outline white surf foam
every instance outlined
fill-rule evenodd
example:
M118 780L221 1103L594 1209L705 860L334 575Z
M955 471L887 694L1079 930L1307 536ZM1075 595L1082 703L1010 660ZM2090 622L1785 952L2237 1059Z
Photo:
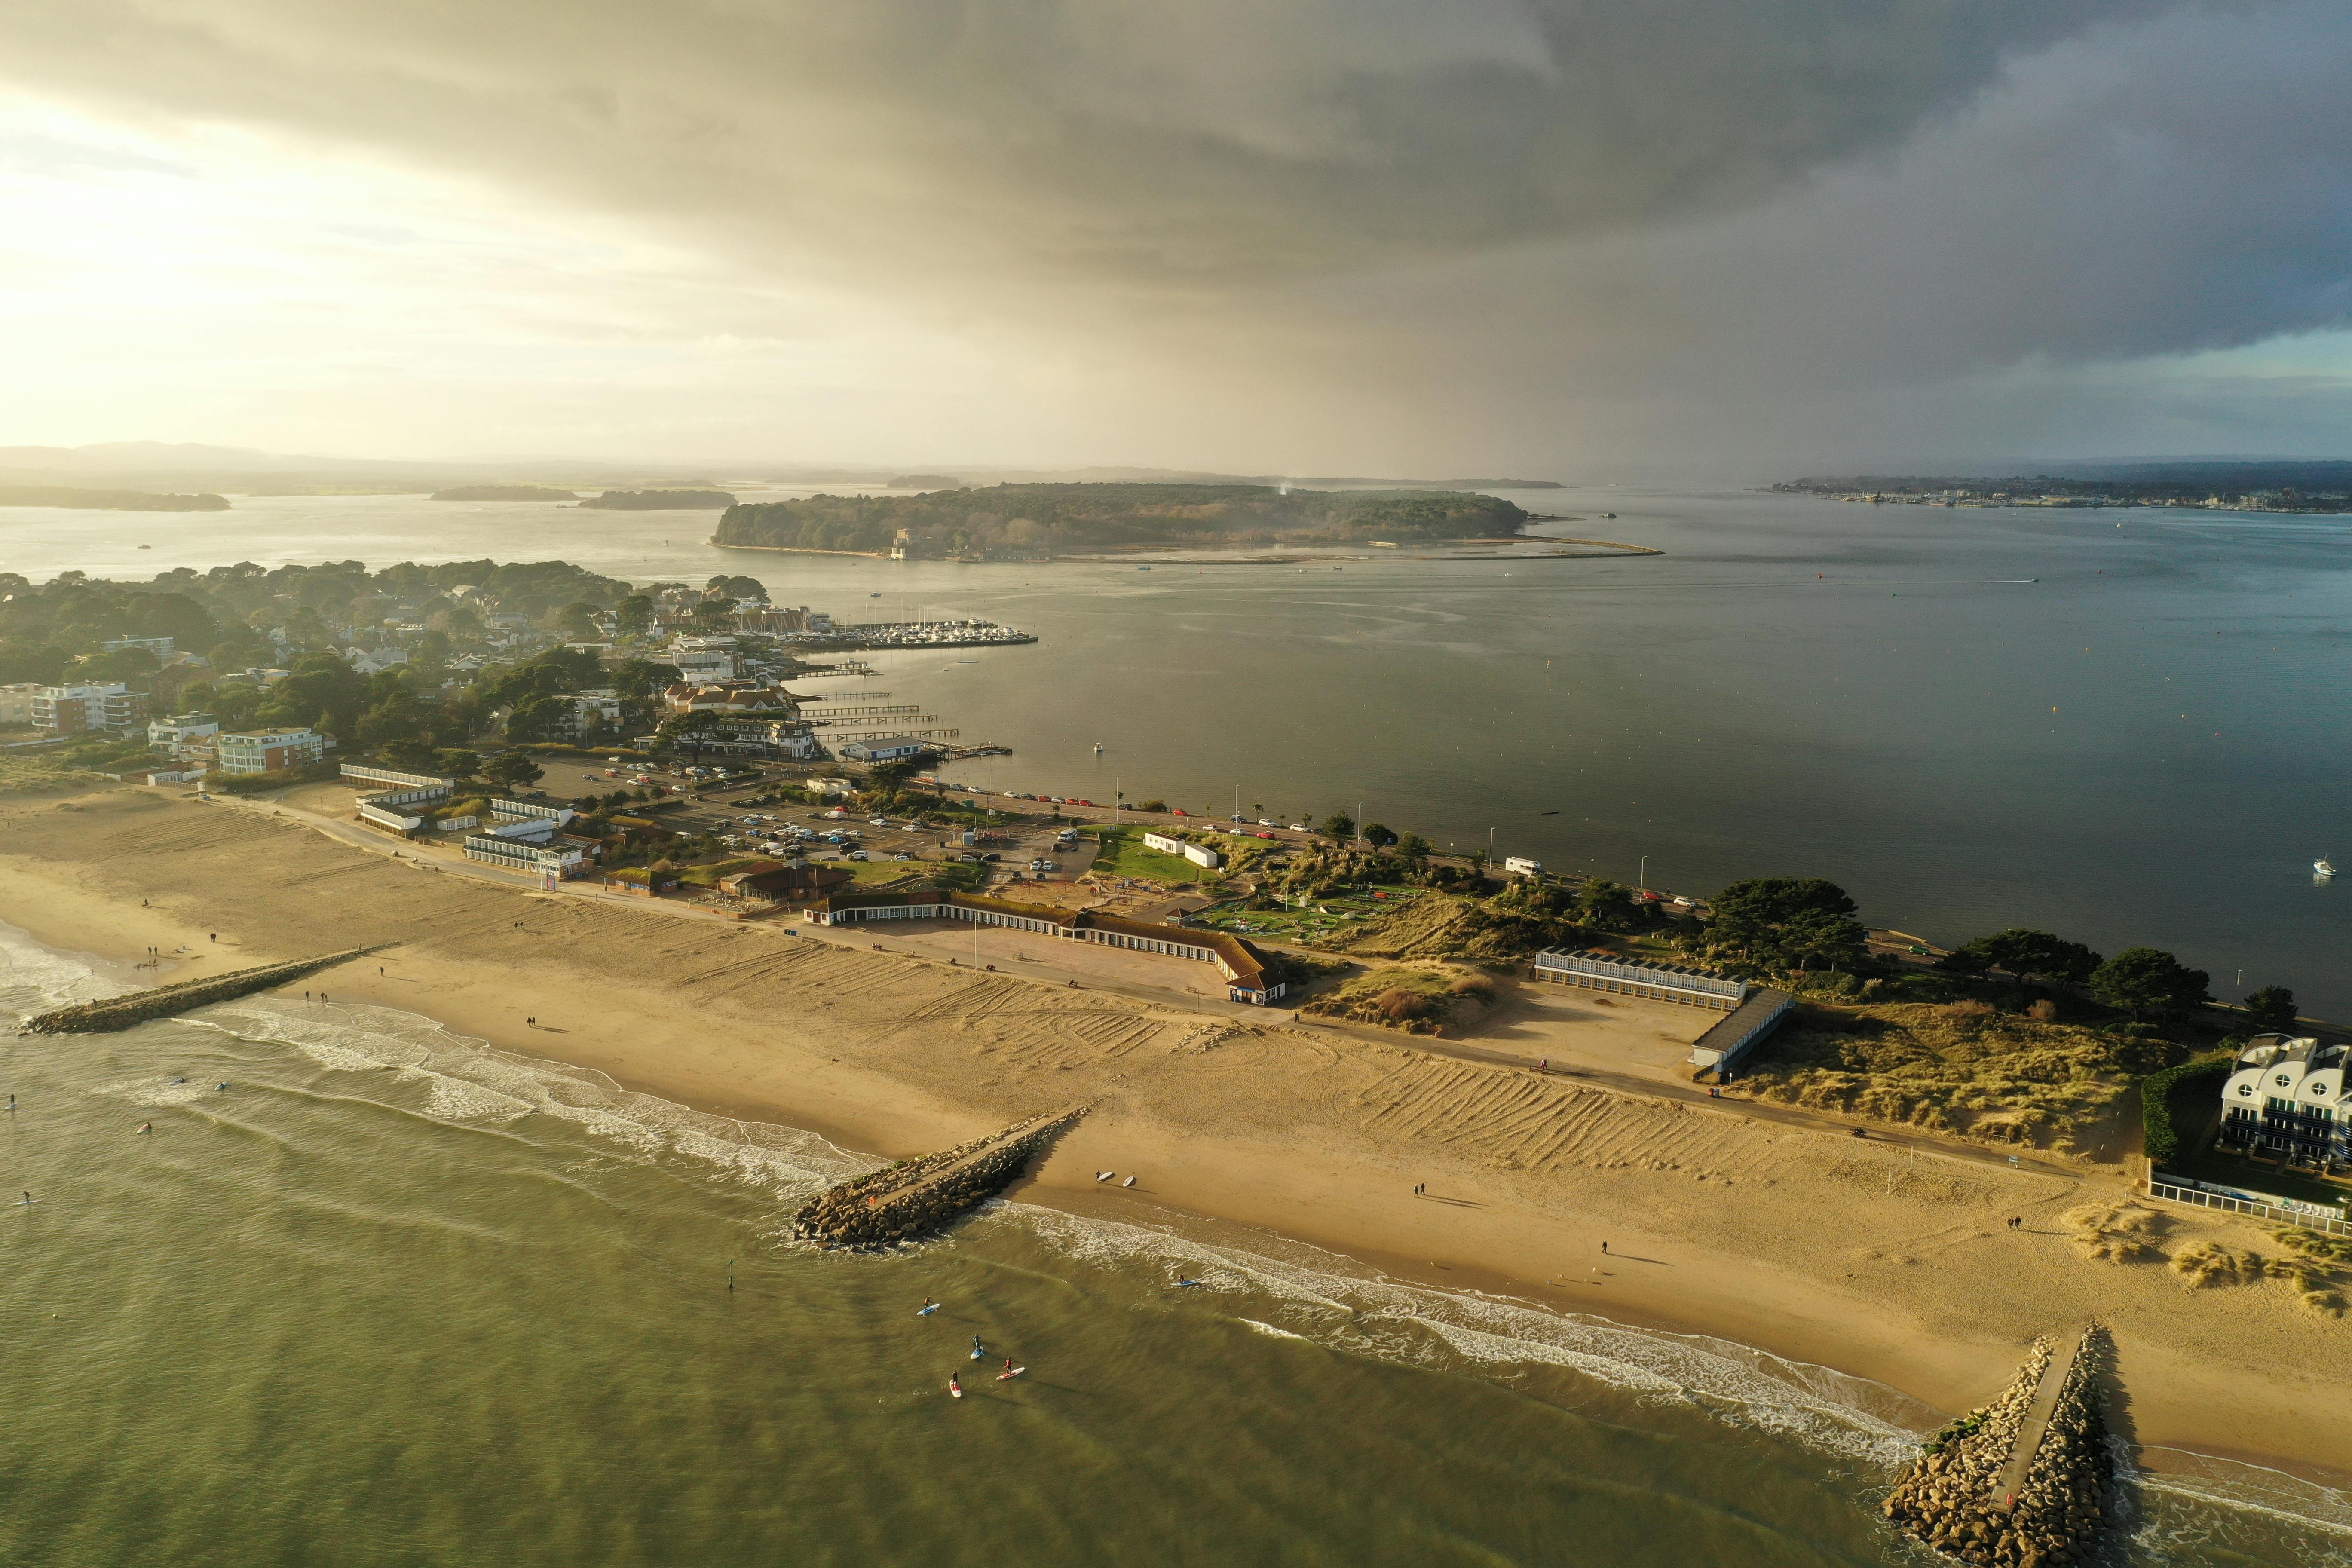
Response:
M179 1022L289 1047L329 1071L391 1074L394 1082L423 1089L422 1104L404 1107L438 1121L455 1123L511 1123L536 1114L572 1123L639 1159L682 1156L783 1196L810 1191L870 1168L872 1164L799 1129L706 1114L657 1097L627 1089L600 1072L507 1052L417 1014L366 1004L318 1004L259 995L206 1009Z
M1191 1277L1217 1290L1269 1297L1285 1309L1290 1331L1329 1347L1440 1370L1492 1375L1538 1364L1565 1368L1633 1396L1687 1403L1733 1424L1795 1439L1845 1458L1891 1469L1915 1454L1920 1438L1901 1418L1927 1416L1926 1409L1885 1385L1706 1336L1667 1334L1515 1300L1406 1283L1375 1274L1350 1259L1295 1243L1276 1243L1292 1256L1277 1258L1189 1237L1170 1229L1082 1217L1027 1204L1008 1204L1000 1212L1068 1255L1093 1261L1157 1264L1170 1279Z
M56 1008L120 995L144 987L90 955L62 952L47 948L20 929L0 921L0 1014L22 1020Z

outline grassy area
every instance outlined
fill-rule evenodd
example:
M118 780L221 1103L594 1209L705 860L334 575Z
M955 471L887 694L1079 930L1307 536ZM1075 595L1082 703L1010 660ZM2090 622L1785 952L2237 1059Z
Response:
M92 776L79 766L68 763L61 753L29 753L26 754L0 754L0 791L38 787Z
M1391 966L1372 970L1303 1004L1302 1012L1419 1033L1433 1032L1468 1010L1481 1011L1492 1003L1494 983L1484 976L1435 970Z
M985 867L969 862L944 862L919 860L894 861L884 858L860 862L835 860L820 863L825 866L851 871L856 887L885 884L903 877L917 876L937 885L967 891L975 889L985 880Z
M1142 837L1149 829L1139 826L1107 826L1083 830L1084 836L1096 839L1101 847L1092 868L1096 874L1140 879L1171 885L1215 881L1221 875L1182 858L1147 847Z
M1733 1092L1959 1134L1984 1142L2072 1152L2086 1142L2096 1125L2112 1117L2133 1080L2164 1063L2165 1043L2075 1025L2039 1021L1972 999L1937 1005L1898 1004L1850 1008L1809 1005L1763 1047Z
M1377 899L1367 893L1314 899L1298 907L1263 910L1248 910L1237 906L1205 910L1200 923L1235 934L1262 937L1311 947L1342 941L1367 924L1395 913L1407 900L1421 896L1413 889L1374 889L1391 894L1387 899Z

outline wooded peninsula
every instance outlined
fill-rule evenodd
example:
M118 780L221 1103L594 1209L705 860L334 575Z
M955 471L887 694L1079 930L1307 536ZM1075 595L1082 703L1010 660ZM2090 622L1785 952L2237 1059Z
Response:
M1507 500L1469 492L1408 490L1322 491L1235 484L1070 483L1005 485L904 496L828 496L729 507L712 542L743 547L883 553L900 543L927 554L963 554L1006 550L1047 554L1087 548L1172 548L1295 542L1363 542L1509 537L1531 516Z
M0 507L33 507L142 511L204 511L229 510L230 502L218 494L167 494L141 491L56 486L0 486Z

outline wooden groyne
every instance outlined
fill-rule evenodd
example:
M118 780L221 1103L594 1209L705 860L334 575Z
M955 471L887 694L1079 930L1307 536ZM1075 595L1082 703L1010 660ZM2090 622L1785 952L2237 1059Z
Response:
M888 1166L835 1186L808 1203L794 1215L794 1235L829 1247L877 1248L936 1234L1015 1181L1052 1140L1085 1112L1079 1107L1032 1118L971 1142Z
M2038 1340L2017 1378L2000 1398L1940 1431L1894 1489L1883 1509L1889 1519L1940 1552L1982 1568L2059 1568L2091 1562L2110 1509L2114 1473L2103 1409L2103 1384L2112 1352L2105 1330L2093 1326L2069 1358L2060 1362L2050 1341Z
M193 979L121 996L71 1005L34 1016L24 1027L30 1033L109 1032L129 1028L140 1023L252 994L362 955L374 950L359 948L320 956Z

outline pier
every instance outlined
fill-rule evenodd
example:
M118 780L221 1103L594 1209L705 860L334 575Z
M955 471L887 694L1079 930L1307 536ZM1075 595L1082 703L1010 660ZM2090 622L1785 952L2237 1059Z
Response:
M794 1215L794 1235L829 1247L872 1250L940 1233L1019 1178L1034 1157L1085 1111L1084 1106L1028 1119L975 1141L895 1164L838 1184L809 1202Z
M264 990L375 951L369 948L356 948L320 956L231 972L219 975L193 979L124 995L76 1005L36 1016L26 1024L26 1032L44 1034L120 1031L142 1023Z

